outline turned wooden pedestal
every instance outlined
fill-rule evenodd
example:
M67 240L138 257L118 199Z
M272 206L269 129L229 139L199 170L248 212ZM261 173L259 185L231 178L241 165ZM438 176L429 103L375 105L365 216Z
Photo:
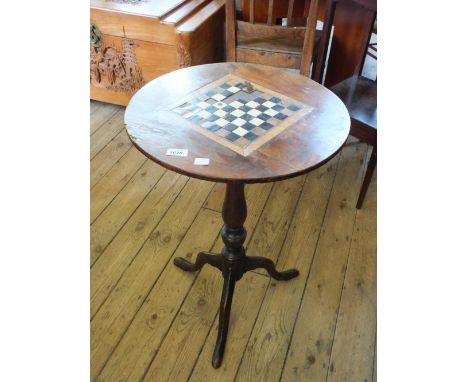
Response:
M228 182L226 188L226 192L223 207L223 215L224 224L221 234L225 246L220 254L205 252L200 252L194 264L180 257L174 258L174 264L185 271L192 272L199 271L206 263L217 268L223 273L224 282L220 305L218 334L212 360L213 367L218 369L222 360L228 332L231 305L236 282L240 280L245 272L262 267L276 280L289 280L299 275L298 271L294 269L278 272L275 268L275 264L269 258L257 256L246 256L244 245L247 233L243 225L247 216L247 209L243 182Z
M337 154L348 136L350 124L349 115L343 103L331 92L310 79L275 68L258 65L235 63L225 63L199 66L179 70L158 78L141 88L130 102L125 115L125 122L130 139L138 149L153 161L173 171L204 180L227 183L222 215L225 224L220 232L225 246L220 254L200 252L194 264L180 257L174 260L175 265L185 271L194 272L208 264L220 270L224 279L220 306L218 335L212 361L213 367L218 368L222 361L227 340L231 305L236 282L249 270L264 268L276 280L289 280L299 275L298 270L277 271L272 260L259 256L247 256L243 245L247 234L244 225L247 215L247 207L244 191L244 184L276 181L297 176L321 166ZM209 159L209 164L197 165L199 158ZM176 156L169 149L175 149Z

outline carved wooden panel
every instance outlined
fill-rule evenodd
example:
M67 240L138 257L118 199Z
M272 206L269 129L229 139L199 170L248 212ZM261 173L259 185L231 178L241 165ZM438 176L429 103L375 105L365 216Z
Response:
M141 69L138 65L135 53L135 49L136 45L135 41L127 38L122 38L121 46L121 50L112 44L103 44L99 47L91 46L90 59L90 76L91 82L94 86L117 91L128 92L134 92L140 88L144 83Z

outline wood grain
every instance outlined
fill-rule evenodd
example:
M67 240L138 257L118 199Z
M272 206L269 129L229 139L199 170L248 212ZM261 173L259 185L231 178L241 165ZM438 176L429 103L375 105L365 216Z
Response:
M110 280L115 286L95 317L96 324L91 324L92 328L96 325L96 330L103 335L102 339L97 338L95 346L103 358L98 358L103 362L120 339L164 268L195 218L214 184L206 182L199 182L192 179L187 182L186 189L195 191L182 193L167 212L134 257L122 277L116 280ZM119 267L118 274L122 274L123 270ZM95 298L92 302L99 301ZM104 295L100 292L99 297ZM96 371L101 370L98 366ZM157 253L157 262L155 257Z
M102 253L95 251L96 256L90 260L94 264L91 270L91 316L93 317L107 298L120 278L162 218L166 215L166 213L186 183L187 179L172 173L166 173L135 212L119 233ZM159 233L154 235L155 238L159 237Z
M326 208L328 199L334 180L338 161L334 160L314 173L308 175L289 230L277 265L279 269L287 269L294 268L299 270L300 277L280 285L272 280L261 306L261 310L246 346L252 350L243 356L237 375L237 380L256 380L263 379L271 381L280 379L291 336L306 284L309 270L314 257L316 245Z
M123 188L143 164L147 160L137 149L132 147L112 166L111 170L95 184L91 190L90 201L90 220L92 224L100 214Z
M91 226L91 231L90 252L92 258L97 258L107 246L142 202L155 186L166 171L165 169L149 161L147 161L137 172Z
M103 123L101 127L93 135L93 139L91 140L90 155L91 159L93 159L108 143L111 139L115 137L118 133L122 131L124 127L124 120L123 122L124 110L120 109L115 113Z
M129 142L128 137L125 130L121 129L119 134L113 138L106 145L105 140L102 144L103 148L91 161L91 187L94 187L101 178L105 176L120 158L132 148L131 142Z
M336 178L321 231L317 249L309 275L309 279L301 305L291 341L282 378L286 381L307 380L320 381L325 380L328 370L334 335L343 282L345 276L356 212L351 194L359 189L362 172L361 159L367 149L362 145L346 146L342 152L339 163Z
M376 335L376 263L377 241L376 222L374 218L376 214L376 182L372 182L373 187L369 189L368 202L371 207L357 211L355 227L351 244L348 267L344 284L336 328L330 366L327 381L349 381L366 380L371 381L373 377L374 352Z

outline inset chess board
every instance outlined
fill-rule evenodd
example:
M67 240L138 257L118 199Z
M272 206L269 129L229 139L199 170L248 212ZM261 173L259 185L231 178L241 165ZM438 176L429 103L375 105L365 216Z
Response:
M208 137L242 155L246 156L253 151L283 131L305 114L312 109L297 101L278 93L233 75L228 75L198 90L172 108L171 111L176 113L189 122L191 127Z

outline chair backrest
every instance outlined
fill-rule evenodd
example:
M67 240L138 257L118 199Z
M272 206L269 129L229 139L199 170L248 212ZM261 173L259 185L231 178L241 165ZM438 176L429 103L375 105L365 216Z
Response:
M248 4L249 9L248 16L248 21L238 20L236 16L235 0L226 0L226 43L227 61L235 62L236 61L258 63L280 67L299 69L301 74L309 77L313 53L317 16L317 5L319 0L311 0L305 26L296 26L306 19L297 15L304 15L304 9L298 11L297 6L304 7L305 2L301 0L274 0L262 1L267 6L265 23L255 22L256 18L255 14L259 4L255 0L243 1L243 4ZM287 2L286 25L277 24L279 17L275 3L281 2L284 7Z
M324 22L322 34L318 48L316 63L315 62L313 77L318 82L322 83L324 79L324 74L325 66L334 18L335 16L337 5L344 3L360 8L364 12L370 12L374 13L373 18L369 19L368 25L363 27L366 28L366 33L360 34L360 41L356 42L359 45L360 55L364 59L371 35L377 10L377 0L326 0L326 5ZM353 74L361 74L363 59L360 65L356 66ZM333 44L331 48L333 50Z

